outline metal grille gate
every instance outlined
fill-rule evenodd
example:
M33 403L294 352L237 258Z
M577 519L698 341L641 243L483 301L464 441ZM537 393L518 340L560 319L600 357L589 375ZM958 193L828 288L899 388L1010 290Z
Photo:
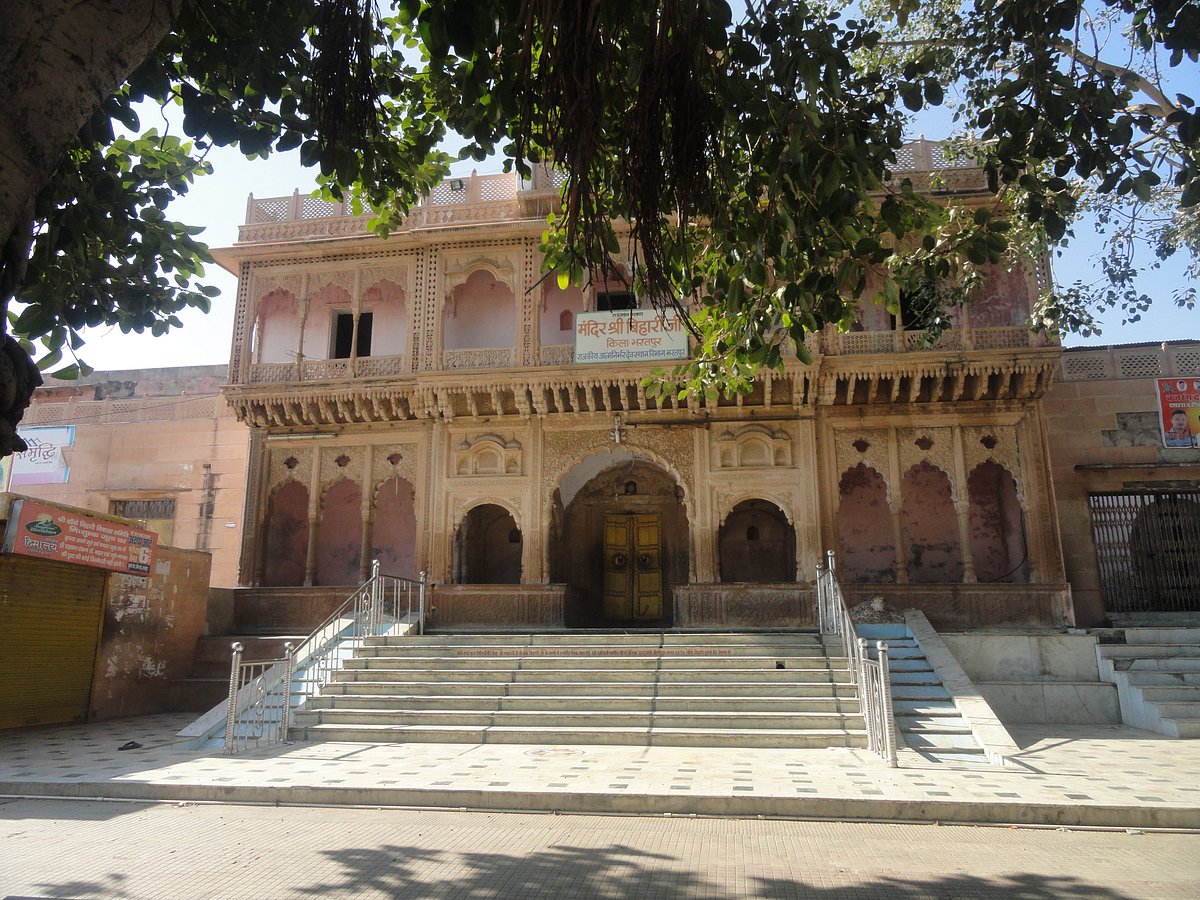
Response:
M1106 612L1171 611L1200 611L1200 490L1152 493L1098 493L1089 496L1092 525Z

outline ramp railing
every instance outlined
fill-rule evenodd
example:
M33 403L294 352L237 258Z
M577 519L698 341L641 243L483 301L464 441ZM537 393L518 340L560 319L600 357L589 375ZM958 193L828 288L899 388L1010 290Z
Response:
M890 673L887 643L876 641L876 657L872 658L867 640L858 637L836 575L835 552L828 550L826 565L817 565L818 620L821 634L840 638L847 656L849 673L856 686L870 750L884 758L890 767L898 767L894 712L891 697Z
M378 560L373 561L372 576L296 648L285 644L286 655L279 659L249 662L242 661L243 645L233 644L225 737L225 753L232 754L252 746L286 741L292 707L317 694L366 638L387 633L396 625L407 624L423 635L427 607L425 571L417 580L381 574Z

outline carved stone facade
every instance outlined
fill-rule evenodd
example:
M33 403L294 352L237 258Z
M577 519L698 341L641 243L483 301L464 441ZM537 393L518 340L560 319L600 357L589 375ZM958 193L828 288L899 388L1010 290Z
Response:
M842 578L859 590L922 599L935 619L939 605L954 606L974 584L989 601L988 622L1003 615L1003 597L1036 589L1055 602L1019 605L1021 618L1070 621L1039 407L1061 353L1004 318L1029 298L1023 275L993 280L1005 313L976 334L963 313L934 346L904 328L811 335L811 365L792 360L736 398L648 399L641 381L655 364L576 364L560 333L595 304L591 290L553 293L540 279L541 218L525 216L521 190L465 204L426 205L384 243L359 232L361 221L349 221L333 243L302 227L248 225L241 244L218 255L241 279L227 399L254 434L242 582L286 576L319 585L331 529L321 527L333 501L359 552L345 571L366 574L377 551L440 586L438 621L461 625L675 625L690 627L811 625L813 576L827 548L843 559ZM488 556L511 558L517 585L473 582ZM743 562L765 552L773 557L769 583ZM870 315L862 322L886 327L886 316ZM280 553L297 555L281 567L270 558Z

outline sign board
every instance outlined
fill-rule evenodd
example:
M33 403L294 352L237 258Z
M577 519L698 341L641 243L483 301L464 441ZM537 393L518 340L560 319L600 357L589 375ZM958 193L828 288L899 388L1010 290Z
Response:
M1170 448L1191 448L1200 447L1200 377L1177 377L1173 378L1159 378L1156 382L1163 446Z
M676 313L634 309L605 312L579 313L575 325L575 363L583 363L686 359L688 355L687 333L681 318Z
M74 446L75 426L57 427L38 427L22 428L17 432L28 444L29 449L13 455L7 488L18 488L24 485L68 483L69 469L62 448Z
M2 550L7 553L93 567L139 576L148 576L152 572L158 537L153 532L90 516L74 513L26 499L13 501Z

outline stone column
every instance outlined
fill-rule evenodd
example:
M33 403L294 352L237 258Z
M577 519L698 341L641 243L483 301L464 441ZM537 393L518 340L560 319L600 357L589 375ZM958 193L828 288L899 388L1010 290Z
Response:
M902 584L908 583L907 563L901 518L901 510L903 502L902 491L903 474L900 469L898 441L895 428L889 427L888 431L889 451L889 461L888 492L895 544L897 583Z
M975 583L977 579L974 566L970 537L970 503L961 427L955 424L952 431L953 439L954 475L955 483L954 497L963 564L963 582L970 584Z
M315 582L316 558L318 540L320 511L321 461L322 454L320 445L313 445L313 464L310 482L309 503L309 523L306 556L304 586L313 586Z

